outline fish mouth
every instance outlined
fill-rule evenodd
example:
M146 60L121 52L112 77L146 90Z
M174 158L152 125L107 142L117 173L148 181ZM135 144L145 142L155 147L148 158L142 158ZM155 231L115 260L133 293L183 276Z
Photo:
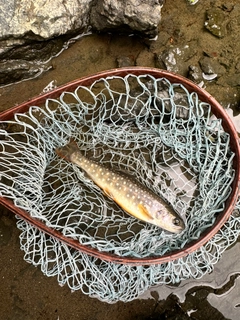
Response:
M177 234L179 234L184 231L186 227L185 224L181 219L177 217L178 218L173 219L175 220L177 219L178 221L178 225L175 224L177 223L173 223L170 227L169 224L167 227L166 225L162 228L170 232Z

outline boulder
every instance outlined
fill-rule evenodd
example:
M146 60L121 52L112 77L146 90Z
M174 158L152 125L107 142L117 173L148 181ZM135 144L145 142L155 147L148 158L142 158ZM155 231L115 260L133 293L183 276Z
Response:
M53 1L49 0L36 0L32 1L26 0L9 0L7 1L2 1L1 5L0 16L1 25L0 30L0 39L4 40L9 39L10 43L22 38L27 39L42 40L51 38L84 28L88 25L89 19L89 8L91 0L67 0L69 1L61 0L57 0Z
M126 32L134 32L142 34L150 38L156 37L158 33L158 25L160 21L161 15L161 1L153 0L104 0L102 1L95 1L91 11L90 19L90 23L93 28L99 31L107 31L115 29L119 31Z
M53 0L55 1L47 0L9 0L7 1L2 1L0 13L0 39L5 46L18 45L24 42L23 40L44 40L70 33L75 33L82 29L92 26L99 31L109 30L119 28L127 29L130 32L137 32L150 37L157 35L157 27L160 21L161 6L157 0L103 0L99 1L91 0Z

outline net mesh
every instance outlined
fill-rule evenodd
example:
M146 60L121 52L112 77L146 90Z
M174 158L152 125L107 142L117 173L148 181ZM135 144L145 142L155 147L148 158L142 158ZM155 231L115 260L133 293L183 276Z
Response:
M13 121L1 122L0 137L0 150L3 155L0 162L1 177L0 184L0 196L10 198L16 206L25 210L48 226L61 232L65 237L69 237L98 250L126 257L136 257L140 258L163 255L182 248L193 240L198 239L202 232L214 223L217 216L224 208L224 204L231 191L231 184L234 178L233 159L234 155L229 146L230 137L224 130L219 119L214 116L210 105L200 101L196 93L191 93L181 84L172 84L165 78L157 79L150 75L135 76L130 74L123 78L115 76L98 80L88 87L80 86L73 92L65 92L57 99L48 99L43 107L32 106L25 114L15 114ZM221 231L202 248L184 258L161 265L133 267L126 265L103 261L80 252L45 234L23 220L18 220L17 227L21 229L21 247L25 252L25 260L40 266L43 272L49 276L56 275L60 284L67 283L72 290L80 289L86 293L108 302L123 301L130 301L154 284L176 282L191 277L198 278L210 271L223 252L238 237L239 217L233 215ZM59 158L55 153L55 149L67 143L73 137L85 155L117 170L126 171L144 185L169 202L175 210L186 222L186 228L182 234L172 234L157 227L138 220L128 215L111 200L104 196L100 189L84 175L80 168Z

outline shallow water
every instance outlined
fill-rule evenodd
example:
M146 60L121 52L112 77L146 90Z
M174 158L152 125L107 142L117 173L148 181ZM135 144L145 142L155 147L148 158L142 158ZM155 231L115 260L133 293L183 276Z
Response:
M225 318L233 320L238 320L240 315L240 261L239 257L240 253L240 242L237 242L233 247L225 251L221 259L214 267L214 271L212 273L205 275L201 280L186 280L181 282L177 288L174 286L160 286L152 288L144 294L140 296L140 299L146 299L153 298L153 292L157 292L160 300L167 299L168 296L175 295L183 306L184 311L193 316L195 311L192 310L191 297L193 295L202 288L205 288L208 292L206 299L210 304L210 305L218 310L223 314Z

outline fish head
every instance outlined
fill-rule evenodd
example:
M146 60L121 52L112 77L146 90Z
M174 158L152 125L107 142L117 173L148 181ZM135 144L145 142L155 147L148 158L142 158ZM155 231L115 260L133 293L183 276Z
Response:
M161 204L156 207L156 208L154 216L154 224L168 231L176 234L182 232L185 228L185 224L182 218L176 214L170 206L162 206Z

